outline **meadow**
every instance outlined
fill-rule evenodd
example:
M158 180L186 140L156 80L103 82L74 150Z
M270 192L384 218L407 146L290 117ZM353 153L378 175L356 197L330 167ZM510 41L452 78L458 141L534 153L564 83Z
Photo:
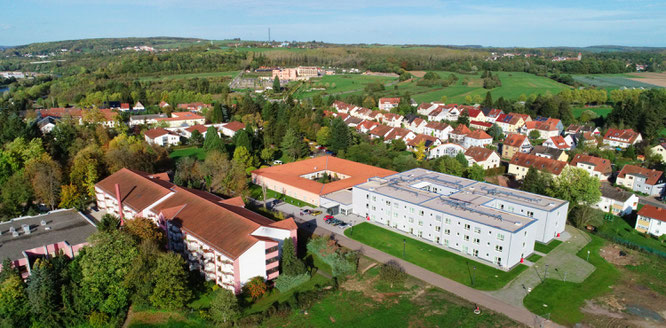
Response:
M575 80L581 83L607 89L616 89L624 87L627 88L653 88L659 86L645 82L637 81L642 77L639 75L623 73L624 74L589 74L571 75Z
M380 76L376 76L356 74L348 74L344 75L329 75L313 79L309 83L305 83L300 86L298 90L293 94L296 99L310 98L318 94L320 95L329 94L342 94L361 93L368 84L377 83L387 84L397 80L396 78ZM313 88L326 88L325 90L309 90ZM327 89L325 84L328 84Z

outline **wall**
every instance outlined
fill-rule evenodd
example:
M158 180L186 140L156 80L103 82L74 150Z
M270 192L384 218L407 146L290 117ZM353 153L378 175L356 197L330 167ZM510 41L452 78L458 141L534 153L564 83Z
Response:
M263 241L259 241L255 244L239 257L239 271L238 273L241 285L243 285L252 278L256 276L260 276L266 279L266 263L265 244Z

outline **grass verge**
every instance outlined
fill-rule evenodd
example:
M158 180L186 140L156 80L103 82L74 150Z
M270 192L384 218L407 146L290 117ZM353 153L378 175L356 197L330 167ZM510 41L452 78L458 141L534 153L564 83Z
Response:
M544 244L539 242L535 242L534 250L542 253L546 254L553 250L556 247L562 243L562 241L558 240L552 240L549 244Z

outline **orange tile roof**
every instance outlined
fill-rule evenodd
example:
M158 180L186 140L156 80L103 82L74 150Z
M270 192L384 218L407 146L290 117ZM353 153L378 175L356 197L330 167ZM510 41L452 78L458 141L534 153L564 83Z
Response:
M154 139L161 136L168 134L172 134L171 132L165 129L161 128L154 128L156 129L151 129L144 132L144 135L150 138L150 139Z
M586 163L594 165L594 170L603 174L610 174L612 171L611 164L610 160L583 154L576 154L570 162L570 166L577 166L578 162Z
M478 139L476 140L488 139L492 139L492 137L482 130L474 130L466 135L467 138Z
M399 104L400 100L400 98L380 98L379 101L380 105L382 103Z
M428 147L435 143L438 139L435 137L423 134L417 134L415 138L408 141L407 145L414 147L418 146L422 141L426 147Z
M233 121L224 125L223 128L226 128L236 132L240 130L245 128L245 124L237 121Z
M551 137L549 138L555 146L556 147L559 149L568 149L571 147L568 143L567 145L565 138L561 136L554 136L556 137Z
M617 129L608 129L607 133L604 135L604 139L607 139L619 142L628 143L632 143L635 141L639 134L631 129L623 129L625 130Z
M527 136L519 134L509 134L506 138L503 143L504 146L517 147L521 147L526 139L528 137Z
M252 174L262 176L303 190L314 194L323 195L333 192L353 187L355 185L366 182L368 178L375 177L383 177L397 173L397 172L355 162L331 156L323 156L313 158L271 167L263 168L253 171ZM328 170L349 176L349 178L339 180L323 184L300 176L310 173L317 172L323 170Z
M471 131L467 126L463 124L459 124L451 133L451 134L464 135L471 133Z
M638 212L638 215L655 219L657 220L666 222L666 208L658 207L653 206L649 204L645 204Z
M649 169L633 165L626 164L622 169L618 175L618 178L625 178L626 174L637 175L642 176L646 178L646 183L650 185L654 185L658 183L660 179L663 175L663 172L652 169Z
M45 109L37 110L38 114L43 118L49 116L59 118L68 115L72 117L82 117L82 110L79 108L51 108Z
M510 162L510 164L517 165L523 167L530 167L534 168L538 170L545 171L555 175L559 175L566 166L568 164L565 162L559 161L552 159L529 154L521 153L515 153Z
M196 130L200 132L200 133L204 133L207 131L207 127L204 127L206 126L200 124L196 124L185 129L187 131L191 133L195 131Z
M194 113L188 112L173 112L171 117L163 118L158 118L155 120L160 121L170 121L185 120L200 119L204 119L204 117Z

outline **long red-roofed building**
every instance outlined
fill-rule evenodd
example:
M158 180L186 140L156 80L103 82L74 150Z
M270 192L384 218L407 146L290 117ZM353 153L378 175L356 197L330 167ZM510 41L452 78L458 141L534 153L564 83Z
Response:
M297 227L292 218L276 222L244 208L244 204L241 198L223 199L207 192L180 187L170 182L166 174L152 174L126 169L121 169L95 185L97 205L100 209L128 220L138 217L148 218L166 231L169 249L184 254L187 258L190 270L198 270L208 280L212 280L224 288L239 292L244 284L253 277L260 276L268 280L275 279L279 274L279 251L286 238L292 238L295 244L297 236Z

